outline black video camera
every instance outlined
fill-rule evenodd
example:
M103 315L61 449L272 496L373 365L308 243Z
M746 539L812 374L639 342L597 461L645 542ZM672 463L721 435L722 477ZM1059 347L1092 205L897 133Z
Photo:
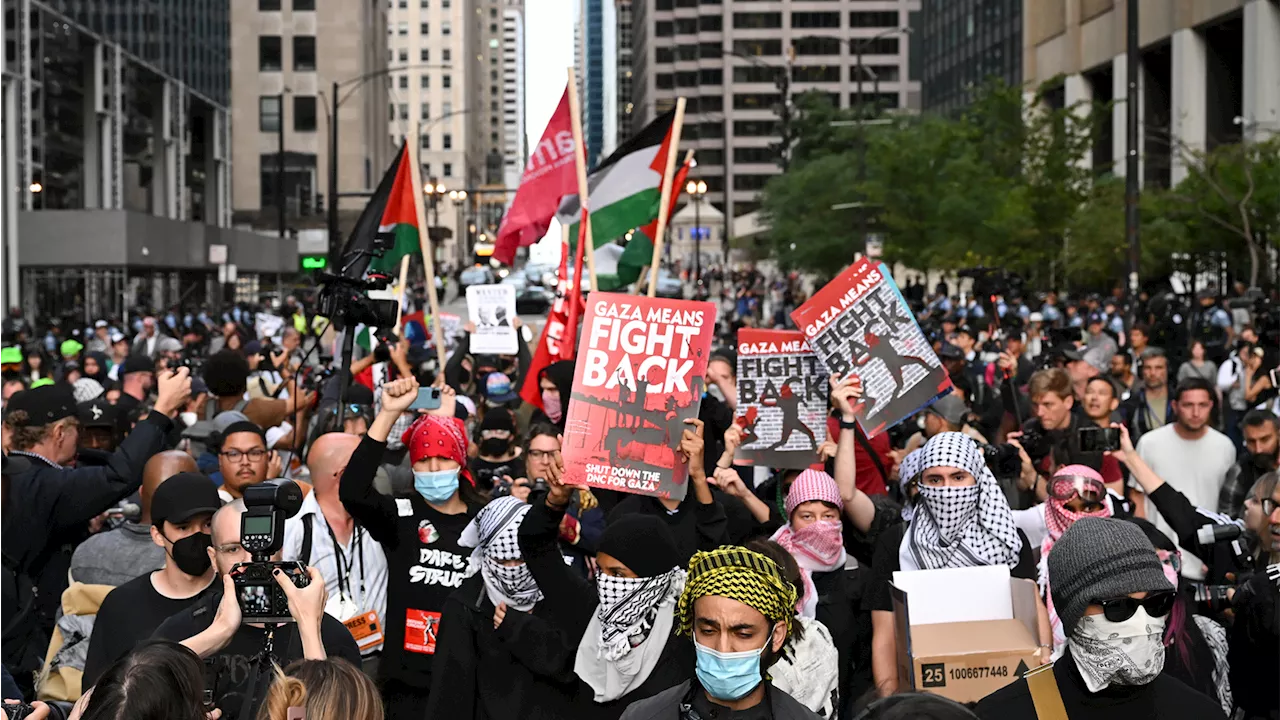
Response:
M298 512L303 500L301 488L291 480L274 480L247 487L242 498L247 508L241 518L241 546L253 556L250 562L236 564L232 569L232 577L242 615L242 623L280 623L293 621L288 608L288 599L272 575L277 568L285 572L296 588L306 587L310 580L305 563L297 561L274 561L269 559L282 548L285 520Z
M997 479L1011 479L1019 477L1022 471L1022 463L1018 448L1010 444L981 445L985 463Z

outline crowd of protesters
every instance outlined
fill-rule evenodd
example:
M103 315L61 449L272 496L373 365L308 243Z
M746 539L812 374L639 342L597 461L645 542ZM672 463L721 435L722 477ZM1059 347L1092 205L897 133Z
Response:
M1038 654L1069 717L1280 719L1280 419L1275 378L1280 342L1275 306L1253 296L1202 293L1186 308L1169 296L1031 296L999 286L977 298L911 282L902 288L956 388L892 430L868 438L854 420L862 384L829 377L828 439L804 471L755 467L740 456L734 333L744 327L784 328L809 291L800 277L709 268L694 294L717 302L721 346L711 354L699 416L687 424L676 450L688 467L689 493L682 501L565 485L561 446L574 372L572 360L532 369L525 339L512 356L474 354L465 329L440 368L428 338L385 336L346 371L334 368L335 329L293 296L263 324L255 308L168 313L34 326L15 309L4 325L3 651L5 712L30 717L319 720L401 718L774 718L1044 718L1029 674L969 707L903 686L889 584L895 572L998 565L1037 584ZM236 587L252 554L243 535L254 487L284 481L303 495L271 560L303 562L306 585L276 573L291 623L246 620ZM1086 428L1114 430L1115 444L1099 450L1081 441ZM409 408L427 386L439 389L439 408ZM516 394L524 384L537 388L537 404Z

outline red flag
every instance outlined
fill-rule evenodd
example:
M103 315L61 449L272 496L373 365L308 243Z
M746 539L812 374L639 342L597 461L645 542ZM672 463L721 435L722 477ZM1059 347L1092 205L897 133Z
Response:
M567 86L559 104L550 119L538 144L533 148L510 209L503 218L495 243L494 256L502 264L511 265L517 248L533 245L544 236L563 196L577 192L577 178L574 154L575 148L569 109Z
M575 350L572 337L577 334L568 332L571 314L574 318L582 316L582 300L579 287L570 287L567 276L567 254L562 243L562 254L558 278L558 297L548 315L528 370L522 383L520 395L526 402L541 408L542 402L538 376L545 367L557 361L574 359Z

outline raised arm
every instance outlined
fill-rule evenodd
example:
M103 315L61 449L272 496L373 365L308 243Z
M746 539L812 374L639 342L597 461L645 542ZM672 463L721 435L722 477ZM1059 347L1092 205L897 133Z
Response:
M388 548L394 547L398 541L397 528L398 504L396 499L378 493L373 486L374 477L386 448L386 442L392 426L417 396L418 382L413 376L382 384L381 409L350 459L339 484L339 497L347 511L369 531L371 537Z
M875 517L875 506L867 495L856 487L856 446L855 427L844 427L856 422L853 406L862 396L861 378L854 376L842 381L837 373L830 377L832 403L841 414L841 425L835 459L835 479L840 490L844 512L856 529L864 533L868 532Z

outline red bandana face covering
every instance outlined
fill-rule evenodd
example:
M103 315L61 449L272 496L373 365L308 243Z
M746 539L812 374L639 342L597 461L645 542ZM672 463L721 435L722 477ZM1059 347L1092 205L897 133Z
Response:
M402 441L408 449L411 462L416 463L426 458L437 457L452 460L459 464L461 476L474 486L474 482L468 469L466 456L467 446L464 422L454 417L445 418L427 415L422 415L402 434Z

